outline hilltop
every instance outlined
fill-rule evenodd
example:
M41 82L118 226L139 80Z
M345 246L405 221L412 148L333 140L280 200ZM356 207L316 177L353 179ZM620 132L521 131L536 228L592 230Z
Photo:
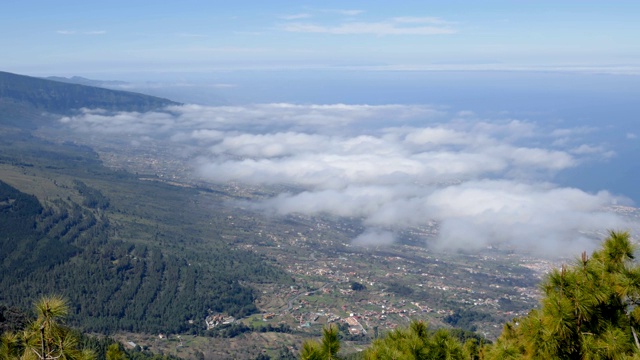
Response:
M130 83L123 81L108 81L89 79L84 77L78 76L67 77L53 76L49 76L44 79L55 81L76 84L98 87L103 87L107 88L111 87L124 86L128 85Z

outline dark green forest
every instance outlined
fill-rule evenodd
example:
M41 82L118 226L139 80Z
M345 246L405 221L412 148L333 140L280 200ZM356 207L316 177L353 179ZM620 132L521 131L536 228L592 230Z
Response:
M22 127L31 127L52 119L42 116L42 112L61 114L70 114L82 108L101 109L112 111L143 111L157 110L170 105L180 104L166 99L135 93L61 82L4 72L0 71L0 119L6 124Z
M193 203L200 193L197 189L177 187L157 182L139 180L131 174L104 168L91 150L71 144L54 144L41 141L21 132L20 136L4 137L0 142L1 151L0 165L5 165L4 174L19 184L15 177L29 178L37 186L50 186L53 190L40 199L4 182L0 173L0 268L3 275L0 281L0 303L27 308L34 297L54 293L64 295L73 305L69 320L86 331L107 333L119 330L139 332L204 332L203 319L210 312L218 312L240 317L256 312L252 287L242 284L243 279L255 282L290 281L286 275L251 252L234 249L221 238L219 232L210 232L211 226L203 227L205 216Z
M257 312L253 284L275 282L287 284L293 280L282 271L252 252L235 248L231 238L252 235L245 229L231 229L226 223L226 215L210 209L222 205L226 199L205 189L176 186L153 180L155 175L144 175L145 181L133 174L104 167L97 153L90 148L69 142L49 141L36 136L33 131L41 125L51 126L62 115L73 115L83 108L98 108L107 111L162 111L166 106L179 104L169 100L146 95L60 82L0 72L0 275L0 302L8 319L15 319L19 312L5 309L30 309L34 299L51 294L57 294L67 299L70 307L67 321L82 331L107 334L122 331L153 333L188 333L215 336L205 331L204 318L213 312L242 317ZM204 195L206 206L201 203Z

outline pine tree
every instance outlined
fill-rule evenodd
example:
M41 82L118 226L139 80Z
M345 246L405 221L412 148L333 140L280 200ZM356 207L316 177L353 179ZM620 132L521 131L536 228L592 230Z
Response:
M114 343L110 345L109 346L106 353L106 360L126 360L126 355L121 347L122 346L118 343Z
M461 343L447 331L443 329L434 332L430 331L427 324L421 321L417 322L413 321L407 329L397 329L389 333L385 336L375 341L370 348L366 350L364 358L368 360L396 359L403 360L440 359L455 360L470 359L469 354L466 354Z
M505 325L503 332L495 345L488 350L488 359L526 358L531 359L620 359L640 353L640 347L636 331L640 324L640 280L640 268L633 265L634 251L627 232L612 232L602 244L602 248L594 252L590 258L584 253L571 267L564 266L551 272L542 283L540 287L544 296L539 310L532 310L526 318L516 319Z
M70 360L88 360L96 358L93 352L79 349L79 339L73 331L62 324L62 320L68 313L68 306L62 298L54 296L42 298L35 304L37 319L29 324L24 331L14 334L3 334L0 351L0 359L47 360L65 359Z
M337 326L332 324L323 328L323 336L320 342L310 340L304 341L301 353L301 360L332 360L339 359L338 354L340 349L339 330Z

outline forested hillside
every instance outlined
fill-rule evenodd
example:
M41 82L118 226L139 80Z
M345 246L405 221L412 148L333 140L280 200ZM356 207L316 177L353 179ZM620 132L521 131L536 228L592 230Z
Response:
M110 111L137 111L141 112L159 109L171 105L178 105L178 103L167 99L130 92L112 90L108 89L56 81L26 76L0 71L0 125L9 125L24 127L32 127L50 120L42 113L68 114L83 108L98 108Z
M55 113L67 113L72 110L82 108L99 108L114 111L147 111L170 105L177 105L178 103L170 100L142 94L108 89L32 77L0 71L0 97L4 101L11 100L17 103L24 103L42 110Z
M120 330L143 332L204 332L203 318L211 312L220 312L239 317L256 312L252 287L240 283L290 281L280 270L268 265L259 257L249 252L231 248L212 227L210 218L195 204L201 192L197 189L173 186L153 181L142 181L131 174L105 168L90 149L69 144L56 144L42 141L18 130L6 130L0 141L0 222L2 230L0 245L0 303L28 308L33 298L46 294L62 294L73 305L69 320L88 331L109 332Z

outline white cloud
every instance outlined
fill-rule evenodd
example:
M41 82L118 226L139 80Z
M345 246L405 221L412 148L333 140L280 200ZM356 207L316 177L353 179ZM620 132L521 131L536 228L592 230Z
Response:
M129 138L139 144L152 140L177 149L197 149L198 159L191 159L199 175L209 181L222 183L232 181L258 185L291 184L299 191L280 194L253 204L256 209L281 214L301 213L310 214L328 213L362 219L367 231L356 239L358 243L386 244L393 241L395 230L410 227L430 227L435 220L439 225L439 236L433 240L438 246L471 250L495 244L528 251L563 253L594 245L584 234L593 231L625 227L625 222L601 209L611 204L626 202L605 192L590 194L577 189L564 188L539 180L552 179L551 175L609 151L604 146L585 143L574 146L541 146L551 140L587 131L583 129L563 129L552 132L533 123L514 119L499 120L477 119L474 113L450 114L439 108L422 105L308 105L277 103L211 107L192 105L168 107L165 112L112 114L99 110L82 110L79 115L60 119L65 126L86 133Z
M289 23L282 26L283 30L291 32L322 33L338 35L358 35L369 34L381 36L386 35L432 35L453 34L457 32L450 23L436 17L396 17L387 20L370 22L361 21L357 22L346 22L335 25L330 25L306 23Z
M600 155L601 157L608 158L615 156L615 152L607 149L603 146L595 146L587 144L581 144L580 146L570 149L570 153L580 155Z
M193 33L181 32L183 33L178 33L177 35L181 37L190 38L202 38L207 37L206 35Z
M303 19L311 17L311 15L307 13L300 13L296 14L286 15L280 16L281 19L288 20L292 20Z
M515 248L540 252L556 250L563 246L575 253L577 247L587 246L586 238L579 233L585 231L620 227L626 225L623 221L612 214L603 211L603 207L611 205L615 198L608 193L588 194L580 190L568 188L559 188L546 184L531 185L509 181L484 180L465 183L440 189L429 195L426 202L428 206L424 213L441 221L441 236L439 241L442 246L454 246L462 249L477 248L491 244L502 243Z
M353 244L357 245L368 246L383 246L392 244L396 240L392 232L382 230L374 229L366 229L365 232L356 237L353 241Z
M627 133L626 136L627 139L633 140L637 139L637 135L634 133Z
M535 167L544 168L552 170L560 170L575 166L575 159L569 154L565 152L536 148L515 148L507 146L497 148L500 153L508 152L507 158L513 161L518 166L526 168Z
M425 128L411 133L407 135L406 140L408 142L416 144L428 144L436 146L445 145L460 145L470 141L467 134L461 133L454 130L444 129L446 128Z
M443 19L436 17L394 17L396 18L392 18L392 21L399 23L407 23L414 24L418 23L441 24L451 24L448 22L443 20Z
M103 35L107 33L105 30L96 30L79 32L74 30L59 30L55 32L62 35L73 35L77 34L88 35Z
M350 16L355 16L361 14L365 12L364 10L354 9L325 9L320 11L330 13L336 13L341 15Z
M238 47L228 46L226 47L192 47L187 50L191 52L204 53L252 53L265 52L271 50L267 48L251 47Z
M545 255L569 254L592 249L597 243L585 237L584 232L628 227L626 222L603 209L615 202L616 198L608 193L589 194L576 189L555 187L549 184L529 184L506 180L481 180L465 182L457 185L418 186L412 185L378 186L353 186L340 190L329 190L309 191L296 194L283 194L262 203L259 208L272 210L279 214L302 213L307 214L330 213L342 216L363 217L369 230L383 228L428 227L435 221L439 224L439 234L434 244L440 247L471 251L494 245ZM359 237L360 243L369 237Z
M384 21L382 22L350 22L332 26L328 25L321 25L305 23L292 23L283 25L282 29L289 32L320 33L339 35L376 35L380 36L387 35L433 35L454 34L458 31L448 26L424 25L417 26L412 23L408 23L414 26L409 26L405 23L396 21Z
M561 137L578 136L594 132L594 131L598 130L592 127L579 127L575 128L564 128L556 129L551 132L551 136L556 137Z
M455 114L459 117L473 117L476 115L475 112L468 110L461 110L463 111L459 111Z

